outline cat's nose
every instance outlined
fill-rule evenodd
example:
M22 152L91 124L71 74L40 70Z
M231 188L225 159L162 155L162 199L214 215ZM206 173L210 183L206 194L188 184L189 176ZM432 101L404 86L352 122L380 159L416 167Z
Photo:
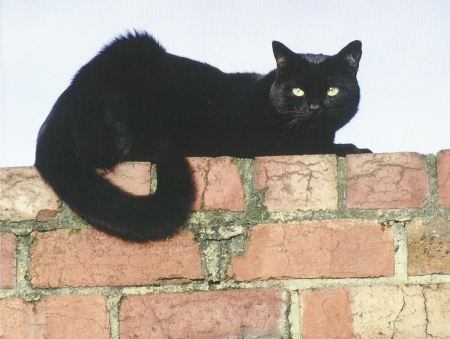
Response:
M316 111L320 109L320 104L318 103L313 103L309 104L309 109L312 111Z

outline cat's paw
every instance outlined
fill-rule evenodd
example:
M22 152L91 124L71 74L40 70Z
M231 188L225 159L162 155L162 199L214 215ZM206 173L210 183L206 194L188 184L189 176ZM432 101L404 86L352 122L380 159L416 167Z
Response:
M358 154L367 153L373 153L370 149L364 148L362 149L358 149Z
M372 153L372 151L366 148L360 149L355 146L356 145L350 144L335 144L334 147L334 152L337 156L344 157L347 155L351 154L355 154Z

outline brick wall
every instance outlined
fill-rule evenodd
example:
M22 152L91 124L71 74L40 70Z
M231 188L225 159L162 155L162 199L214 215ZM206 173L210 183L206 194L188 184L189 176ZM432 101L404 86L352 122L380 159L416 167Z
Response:
M188 224L171 239L138 244L123 241L92 229L61 203L32 167L1 169L1 195L0 338L173 338L301 338L305 339L360 338L450 338L450 149L433 156L410 153L351 155L346 158L324 155L259 158L255 160L223 158L190 158L198 192ZM152 167L145 163L128 163L105 175L118 185L136 194L145 194L156 189L156 181L151 179Z

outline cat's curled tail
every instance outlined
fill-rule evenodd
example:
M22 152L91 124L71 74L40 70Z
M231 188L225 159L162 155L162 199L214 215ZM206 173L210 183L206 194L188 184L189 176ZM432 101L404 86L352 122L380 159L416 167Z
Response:
M91 225L105 232L127 240L144 241L151 239L162 239L169 236L186 221L195 189L192 183L190 168L185 158L171 154L169 158L166 154L157 158L157 188L155 193L147 196L134 196L125 192L112 184L100 175L95 167L84 161L79 160L73 146L67 141L71 137L57 129L47 129L44 123L38 138L35 165L42 177L53 189L60 198L76 213Z

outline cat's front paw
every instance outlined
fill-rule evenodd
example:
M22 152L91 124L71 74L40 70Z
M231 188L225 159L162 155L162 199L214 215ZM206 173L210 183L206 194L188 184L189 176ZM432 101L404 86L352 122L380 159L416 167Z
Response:
M355 146L356 145L350 144L335 144L334 147L334 152L337 156L344 157L349 154L357 154L368 153L372 153L372 151L366 148L360 149Z

